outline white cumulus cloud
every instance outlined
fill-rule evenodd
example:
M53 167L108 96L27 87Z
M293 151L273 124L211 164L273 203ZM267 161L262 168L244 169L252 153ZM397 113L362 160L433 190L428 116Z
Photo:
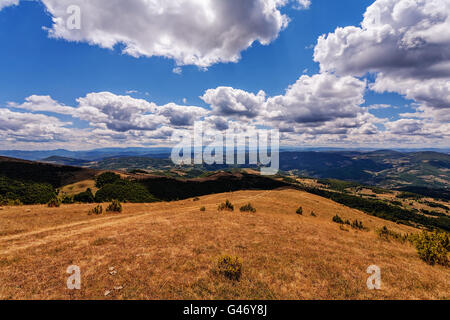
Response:
M51 37L73 41L80 41L110 49L122 43L124 53L136 57L144 57L160 56L174 59L178 65L195 65L201 67L208 67L219 62L236 62L240 59L241 53L256 42L266 45L272 42L288 24L289 18L280 12L280 8L290 4L303 8L309 8L310 0L179 0L175 1L159 0L94 0L41 0L53 18L53 24L49 31ZM67 12L68 6L78 6L81 11L81 28L75 31L68 27L67 21L71 14Z
M8 106L12 108L17 108L35 112L50 112L60 114L65 114L70 115L74 112L74 108L65 106L54 100L49 96L43 96L33 95L26 98L24 103L20 104L13 102L8 103Z
M315 61L319 62L322 72L331 71L341 75L361 76L369 72L375 73L377 77L371 88L378 92L396 92L416 101L434 108L450 108L450 0L377 0L367 9L360 27L350 26L343 28L338 28L332 33L320 37L316 46L314 55Z
M19 0L1 0L0 3L0 12L3 8L14 5L18 5L19 4Z

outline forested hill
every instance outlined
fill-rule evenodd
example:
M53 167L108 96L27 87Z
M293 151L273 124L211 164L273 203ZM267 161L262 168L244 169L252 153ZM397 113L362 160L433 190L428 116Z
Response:
M93 178L97 174L95 170L69 166L58 165L38 162L34 162L23 160L4 157L0 157L0 176L15 180L26 182L46 183L51 184L55 189L63 186L69 184L79 181Z

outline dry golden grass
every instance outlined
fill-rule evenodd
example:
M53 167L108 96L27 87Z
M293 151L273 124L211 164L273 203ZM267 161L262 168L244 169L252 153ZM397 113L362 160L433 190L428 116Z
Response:
M95 185L95 180L85 180L80 182L65 186L60 190L64 193L68 195L75 195L85 191L89 188L91 189L94 194L98 191L98 187L97 189Z
M450 270L440 266L431 267L420 260L414 248L408 244L383 241L376 236L375 229L384 226L399 232L417 232L417 230L372 217L311 194L293 190L247 191L206 196L197 201L187 200L168 203L140 204L124 204L124 214L110 214L99 216L88 216L87 212L94 205L70 205L54 209L38 206L7 208L0 211L0 299L424 299L450 299ZM218 257L225 254L241 257L243 264L242 279L238 282L228 280L214 273ZM371 231L343 231L330 219L337 214L346 219L360 219ZM82 289L73 291L66 289L66 268L71 265L80 265L82 274ZM382 291L367 290L367 267L374 264L380 266L382 273ZM250 202L257 209L257 213L218 212L216 207L228 198L237 208ZM299 206L303 207L303 217L294 213ZM318 217L309 216L312 210ZM107 298L104 291L111 291ZM199 211L204 205L206 212ZM113 267L117 273L110 274Z

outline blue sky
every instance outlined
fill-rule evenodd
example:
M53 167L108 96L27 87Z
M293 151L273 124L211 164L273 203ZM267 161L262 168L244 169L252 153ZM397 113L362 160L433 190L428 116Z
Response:
M321 0L312 0L310 7L299 10L292 5L279 6L279 11L290 19L288 26L280 30L269 44L263 46L256 40L251 47L237 51L242 55L238 61L213 63L205 68L198 65L181 65L176 59L154 55L134 57L121 51L127 45L119 43L111 50L89 42L88 36L78 42L63 36L57 39L49 36L49 29L53 28L52 20L58 13L46 11L46 4L36 1L22 1L17 5L7 6L0 11L0 89L0 107L18 113L38 114L56 118L63 122L71 121L72 125L61 125L65 128L80 129L98 128L111 130L112 125L98 126L88 118L75 116L69 112L64 114L42 110L18 107L30 96L48 96L57 103L76 108L78 99L90 93L108 92L118 96L129 96L137 100L142 99L159 106L170 104L196 106L216 111L219 107L200 98L207 90L222 87L234 88L255 95L262 89L268 98L283 95L303 74L311 77L321 73L320 63L314 60L314 49L321 35L332 33L339 27L360 26L367 8L373 4L375 0L343 0L339 1ZM413 94L406 94L402 88L398 89L371 90L364 89L364 101L359 106L363 108L374 105L385 105L390 107L372 108L367 112L382 120L371 123L379 130L386 131L383 124L387 119L395 123L404 118L403 114L415 114L420 107L427 108L426 112L436 111L432 106L426 105ZM22 137L17 140L11 130L2 134L10 140L0 148L45 148L53 144L75 148L80 141L67 141L60 137L46 137L39 141ZM343 137L332 137L327 132L327 139L314 141L309 135L319 135L309 130L307 141L301 140L299 144L335 145ZM366 68L362 74L350 74L342 67L343 72L338 77L352 76L356 79L367 81L368 85L375 82L377 74ZM301 125L295 134L305 136L307 126L315 126L318 122L307 123L299 119ZM412 124L420 126L417 121L426 121L417 115L408 117L408 129ZM422 139L418 141L411 139L411 145L426 145L428 140ZM445 145L445 139L435 135L431 138ZM242 119L231 115L228 121L241 121ZM139 130L150 131L161 127L139 128ZM181 67L181 75L173 72L176 67ZM129 140L133 146L141 143ZM217 116L225 116L219 112L213 112ZM119 130L120 135L130 132ZM154 145L165 144L159 140ZM102 133L103 142L108 141ZM380 146L385 143L379 138ZM111 137L111 145L116 145ZM248 115L244 122L249 123ZM296 109L295 104L288 107ZM293 117L299 116L293 111Z

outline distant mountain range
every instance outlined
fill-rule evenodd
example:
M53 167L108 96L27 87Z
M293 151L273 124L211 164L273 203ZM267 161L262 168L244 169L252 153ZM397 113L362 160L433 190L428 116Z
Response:
M295 151L283 149L280 153L280 169L282 174L290 174L321 179L336 179L350 181L392 189L402 188L406 190L419 187L450 191L450 154L429 151L411 152L401 152L393 150L359 151L338 150L318 151ZM189 177L199 176L204 173L229 168L223 165L203 166L176 166L169 160L170 148L108 148L88 151L69 151L65 150L45 151L5 151L16 158L36 160L46 163L82 167L100 170L119 170L129 172L140 170L157 173L181 170L183 175ZM258 168L255 166L241 166L242 167Z
M167 158L170 154L172 149L163 147L159 148L106 148L81 151L71 151L63 149L51 150L30 151L16 150L0 150L0 156L29 160L33 161L47 159L55 156L59 157L83 160L88 161L99 161L107 158L128 157L140 157ZM364 148L356 149L328 148L316 147L307 147L303 148L295 147L282 147L281 152L370 152L377 151L377 149ZM427 152L429 151L450 154L450 149L439 149L427 148L425 149L395 149L394 151L405 153L420 152Z
M159 154L164 154L164 158L170 154L171 150L170 148L104 148L102 149L98 149L83 151L71 151L63 149L53 150L30 151L14 150L0 150L0 156L29 160L33 161L47 159L53 157L59 157L83 160L88 161L98 161L106 158L132 156L149 156L158 157Z
M371 152L294 152L280 153L281 171L291 171L298 175L319 178L328 178L353 181L365 184L380 186L389 189L405 187L420 187L444 189L449 190L450 186L450 155L445 153L429 152L417 152L405 153L389 150L382 150Z

